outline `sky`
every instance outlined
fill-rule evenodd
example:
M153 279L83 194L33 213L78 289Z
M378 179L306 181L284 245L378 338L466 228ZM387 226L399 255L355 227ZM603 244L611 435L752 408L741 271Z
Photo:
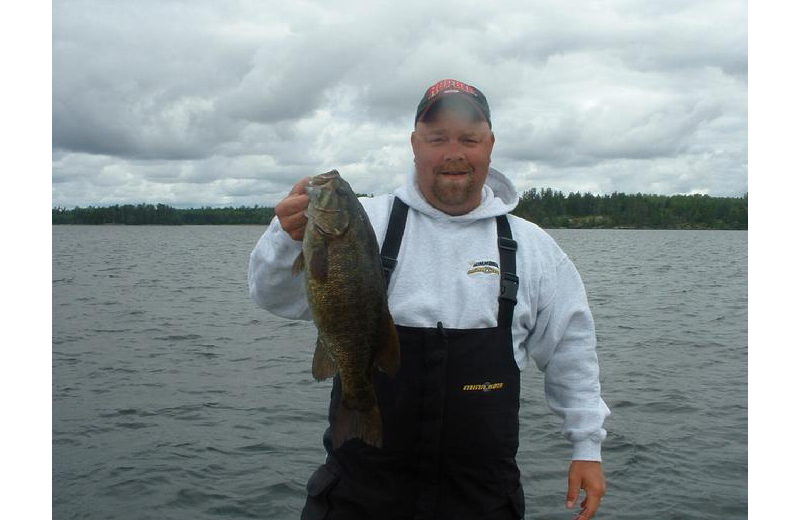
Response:
M522 191L535 187L596 193L701 193L716 196L741 196L748 191L748 37L747 2L738 0L659 0L455 2L142 1L128 2L53 0L52 5L52 205L60 207L160 202L178 207L275 205L300 178L337 168L358 193L389 193L405 181L414 164L409 141L415 109L427 86L450 77L478 87L488 97L496 140L491 162Z

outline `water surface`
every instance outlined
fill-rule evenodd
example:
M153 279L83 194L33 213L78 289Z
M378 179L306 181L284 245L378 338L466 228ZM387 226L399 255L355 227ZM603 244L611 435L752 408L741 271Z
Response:
M53 226L53 517L57 519L234 518L297 519L303 503L307 477L325 457L320 437L325 425L330 382L316 383L309 372L316 334L312 324L277 318L256 307L247 294L248 254L263 231L261 226L187 226L181 227ZM747 231L550 230L582 274L596 322L603 395L612 412L605 425L609 433L602 452L609 490L597 519L744 519L747 513ZM560 433L560 423L544 404L542 375L533 368L523 372L520 463L529 519L572 519L563 507L570 448Z

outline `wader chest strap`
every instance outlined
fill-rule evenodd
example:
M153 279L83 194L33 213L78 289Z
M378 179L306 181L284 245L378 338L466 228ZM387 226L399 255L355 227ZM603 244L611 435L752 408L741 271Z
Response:
M506 214L496 217L501 276L500 285L498 323L498 327L510 327L512 322L514 307L517 302L517 295L519 284L519 279L516 273L516 260L517 242L513 240L509 222Z
M399 197L395 196L386 233L380 254L381 258L387 290L393 271L396 266L400 246L404 232L408 211L408 207Z

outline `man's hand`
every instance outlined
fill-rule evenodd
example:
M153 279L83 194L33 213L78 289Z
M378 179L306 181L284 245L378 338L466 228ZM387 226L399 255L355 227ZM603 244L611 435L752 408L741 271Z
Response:
M281 226L294 240L302 240L304 235L307 218L305 211L309 203L309 198L305 189L312 177L305 177L293 186L289 194L276 205L275 212Z
M566 505L568 509L573 508L580 494L580 489L584 489L586 496L581 504L581 510L575 520L588 520L593 517L600 504L602 498L606 491L606 484L601 463L597 461L587 461L573 460L569 469Z

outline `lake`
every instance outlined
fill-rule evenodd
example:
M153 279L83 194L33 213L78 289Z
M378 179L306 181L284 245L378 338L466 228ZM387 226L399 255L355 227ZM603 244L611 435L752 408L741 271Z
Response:
M330 382L314 382L310 368L316 332L312 323L280 319L258 308L247 293L248 255L265 228L259 226L53 226L52 303L53 519L231 518L297 519L304 501L306 480L324 458L321 436L326 424ZM747 519L747 324L748 236L746 231L548 230L574 262L584 281L596 324L603 396L611 410L602 454L609 490L595 519ZM533 366L523 373L519 463L526 494L526 518L540 520L573 519L563 505L571 449L560 433L560 423L544 403L542 375Z

